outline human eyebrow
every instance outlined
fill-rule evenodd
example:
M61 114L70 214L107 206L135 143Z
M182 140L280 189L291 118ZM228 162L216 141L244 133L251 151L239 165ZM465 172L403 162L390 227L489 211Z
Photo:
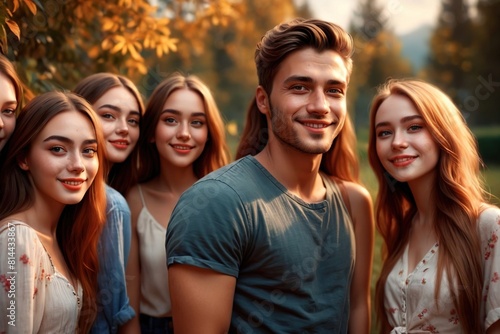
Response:
M376 128L387 126L391 124L388 122L380 122L375 125L375 129L378 129Z
M401 124L406 123L412 121L416 119L420 120L424 120L423 119L421 115L410 115L412 116L407 116L402 118L400 121ZM389 122L383 121L385 122L380 122L375 125L375 129L376 128L383 126L387 126L390 125L390 122Z
M111 109L118 112L121 112L121 109L118 107L114 105L109 104L105 104L98 107L99 110L105 108Z
M408 116L401 119L401 123L404 123L412 121L416 119L423 120L423 118L419 115L411 115L413 116Z
M181 115L182 113L181 111L174 109L165 109L162 111L162 115L164 113L170 113L176 115ZM189 116L192 117L207 117L206 113L202 112L194 112Z
M315 81L311 78L312 77L298 75L294 75L287 78L284 82L285 84L293 82L302 82L311 83ZM332 79L327 81L327 85L334 86L339 86L346 87L347 83L345 81L341 80Z
M181 114L180 111L173 109L165 109L160 113L164 114L165 113L169 113L177 115L180 115Z
M293 82L309 82L307 83L313 82L313 79L310 77L305 76L301 76L297 75L298 76L293 75L295 76L291 76L285 79L284 83L287 84Z
M136 115L140 117L141 115L142 114L138 111L136 111L134 110L129 113L132 115Z
M69 144L73 144L75 142L71 139L63 136L53 135L54 136L50 136L43 140L43 142L47 142L53 140L58 141ZM88 139L83 142L85 145L92 144L96 144L98 140L94 139Z
M191 117L201 117L206 118L206 114L202 112L195 112L191 114Z

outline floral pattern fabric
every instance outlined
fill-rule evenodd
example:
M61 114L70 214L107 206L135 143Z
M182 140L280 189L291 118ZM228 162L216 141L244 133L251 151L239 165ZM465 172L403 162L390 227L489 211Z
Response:
M408 246L388 277L385 288L385 307L389 322L393 328L391 334L405 333L463 333L457 313L452 301L449 288L450 284L446 276L442 275L440 293L436 302L434 296L439 244L436 242L411 273L408 272ZM486 329L500 319L500 244L498 240L500 233L500 208L488 208L480 215L478 224L482 245L484 265L483 301L481 314Z
M49 255L41 243L35 230L28 225L18 221L5 222L0 228L0 333L76 333L79 315L81 308L83 291L79 283L76 291L67 279L54 268Z

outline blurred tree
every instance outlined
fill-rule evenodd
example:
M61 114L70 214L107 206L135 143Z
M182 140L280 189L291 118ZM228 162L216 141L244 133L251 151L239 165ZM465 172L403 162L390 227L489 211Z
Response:
M146 0L113 0L102 2L79 0L12 0L0 5L0 18L3 29L0 34L1 49L25 72L20 74L26 78L31 88L37 91L44 91L56 88L72 88L82 77L95 72L106 71L126 74L136 81L147 73L147 65L144 54L154 54L159 58L172 51L177 51L180 38L173 37L172 29L181 29L184 35L194 45L200 44L207 27L214 25L225 25L239 16L237 9L238 2L231 0L179 0L175 1L182 11L182 15L172 17L158 16L158 10ZM183 26L187 17L198 25L191 30Z
M469 95L468 82L471 75L472 65L471 59L472 53L473 31L473 25L470 17L468 4L466 0L443 0L440 13L438 19L438 23L431 37L430 55L427 67L423 74L426 79L437 85L450 95L457 104L462 105L465 98Z
M353 71L349 85L348 102L349 109L356 125L364 127L368 125L368 119L369 107L377 86L390 78L406 77L412 74L411 63L401 56L401 44L398 37L388 28L389 17L382 6L377 4L376 0L360 0L358 8L354 13L350 28L355 44L355 52L353 56L354 66Z
M477 4L476 43L474 47L474 74L471 83L470 94L463 100L463 109L470 117L471 122L477 125L485 125L500 124L500 39L497 37L500 33L500 1L496 0L479 0Z
M208 84L216 98L218 104L230 126L234 135L243 123L247 107L255 91L257 80L254 59L255 46L266 31L281 22L299 15L293 0L242 0L239 4L238 8L240 15L238 20L231 20L225 25L207 25L203 38L198 39L199 43L191 43L191 38L184 39L186 29L191 31L193 35L202 28L195 22L183 21L183 29L173 29L172 33L174 37L179 39L178 52L163 60L151 68L153 72L149 73L149 82L153 81L155 77L160 78L173 71L177 70L198 75ZM309 15L306 5L301 8L301 15Z

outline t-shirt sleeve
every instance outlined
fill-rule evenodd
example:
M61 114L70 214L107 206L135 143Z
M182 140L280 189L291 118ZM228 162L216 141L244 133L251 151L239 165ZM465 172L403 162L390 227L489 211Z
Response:
M42 258L44 250L40 245L34 230L23 224L9 222L0 228L0 315L0 333L37 333L40 326L45 306L45 276L51 272L50 268L44 268L44 262Z
M484 266L484 273L483 296L485 304L485 329L500 319L500 244L499 240L500 234L500 209L496 208L491 208L484 211L480 216L479 223L482 243Z
M167 229L166 240L167 265L178 264L186 264L237 277L247 242L248 228L248 221L243 202L235 191L229 185L217 180L209 179L200 181L187 190L180 198L173 212Z

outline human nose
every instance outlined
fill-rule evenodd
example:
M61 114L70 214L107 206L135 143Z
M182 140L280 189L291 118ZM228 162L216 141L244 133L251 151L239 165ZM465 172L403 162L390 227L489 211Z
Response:
M187 140L191 138L191 135L189 129L189 125L185 123L181 123L178 128L177 130L176 137L179 139L183 140Z
M405 136L400 131L396 131L394 134L392 142L392 148L395 150L408 148L408 144Z
M319 90L312 92L310 96L310 100L308 105L307 110L310 113L326 114L330 111L328 100L324 92Z
M4 128L4 124L3 119L0 115L0 129L3 129Z
M124 119L119 118L121 119L117 120L116 133L119 134L125 135L128 134L129 130L127 120L123 118Z
M78 153L73 153L69 158L68 165L67 167L70 172L74 172L81 173L85 170L85 166L83 162L83 160L80 154Z

